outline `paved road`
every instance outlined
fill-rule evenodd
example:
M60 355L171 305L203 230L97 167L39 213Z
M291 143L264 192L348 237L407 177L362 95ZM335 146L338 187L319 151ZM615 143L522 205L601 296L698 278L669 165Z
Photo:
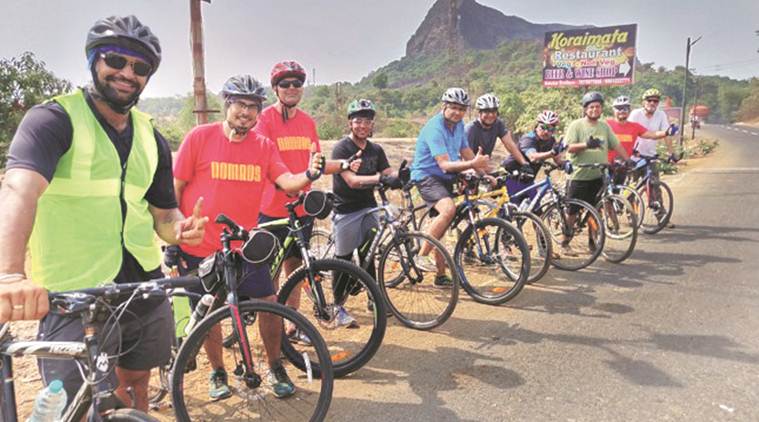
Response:
M759 421L759 182L759 129L707 126L702 133L723 139L714 157L700 164L693 163L689 172L671 179L676 199L674 218L677 228L643 238L632 258L623 265L599 263L579 273L552 271L538 284L527 289L505 307L486 307L465 298L447 324L432 333L413 332L392 322L385 343L369 366L348 379L337 382L330 420L351 421L444 421L555 420L572 421L726 420Z

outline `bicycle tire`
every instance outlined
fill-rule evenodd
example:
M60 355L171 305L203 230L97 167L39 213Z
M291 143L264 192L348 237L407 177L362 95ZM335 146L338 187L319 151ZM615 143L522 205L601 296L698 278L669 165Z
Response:
M148 404L151 409L156 409L160 408L160 404L167 395L170 387L170 364L166 365L158 368L157 380L158 382L157 386L154 382L156 380L154 376L151 380L148 391Z
M159 422L159 419L156 418L136 409L119 409L108 413L101 418L105 421L116 422Z
M308 378L308 384L304 385L300 378L295 397L286 400L270 397L263 384L257 387L248 387L236 372L230 373L230 378L235 377L242 385L231 390L241 396L227 398L223 407L233 414L221 415L215 401L209 400L205 390L192 397L191 410L196 420L221 420L225 416L232 420L254 420L251 414L247 416L240 414L248 409L244 406L247 401L264 408L263 412L259 413L257 419L271 421L282 415L280 420L292 421L295 415L311 422L323 421L326 417L332 398L333 385L334 379L328 350L326 344L316 329L308 320L296 311L280 304L253 299L238 303L238 311L241 317L255 319L263 312L292 322L311 339L312 344L308 352L315 362L327 362L321 365L319 377ZM184 380L193 374L192 379L188 381L188 389L197 384L204 385L207 381L207 373L197 374L198 369L185 373L186 366L196 358L211 328L217 325L231 324L230 305L225 305L205 317L192 331L179 349L172 372L172 402L177 420L184 422L192 420L188 410ZM298 409L294 413L272 410L276 406L306 406L313 403L313 411ZM239 343L233 340L232 353L239 350ZM203 405L211 406L206 415L196 416L205 409ZM319 380L320 386L311 389L313 380ZM246 351L252 355L260 356L259 350ZM244 327L253 327L259 325L254 322L250 324L246 322ZM259 362L256 362L256 369L260 372ZM250 338L250 344L255 347L253 338ZM253 395L252 400L243 395Z
M327 305L335 309L335 300L332 288L338 271L340 277L348 277L356 283L341 305L358 323L358 328L354 329L338 327L337 329L331 328L316 316L315 304L311 295L305 294L300 297L311 299L312 309L307 314L307 318L319 331L326 343L330 353L335 378L343 377L359 369L371 360L379 348L385 335L387 323L386 309L382 294L375 280L365 271L351 262L338 259L320 259L311 262L311 270L319 275L326 301L331 302ZM280 290L277 299L280 304L286 304L294 290L308 286L307 279L307 268L302 266L291 274ZM290 342L283 338L282 352L293 365L304 371L305 365L301 356ZM318 376L320 369L319 364L312 364L313 371ZM368 309L368 302L372 301L372 309ZM371 328L367 334L367 321ZM368 335L359 336L358 331ZM329 273L332 277L323 277ZM348 336L343 336L344 332L348 332ZM346 303L350 299L350 306Z
M639 188L639 192L647 205L649 213L654 218L655 224L649 217L643 222L642 229L645 234L655 234L665 228L669 222L673 213L674 205L674 199L673 194L669 186L664 181L659 181L658 183L661 190L662 204L657 205L665 210L664 215L659 218L655 209L650 204L652 203L647 189L645 184Z
M410 328L420 330L429 330L444 324L452 314L458 302L459 277L454 265L454 261L441 242L422 232L397 232L381 253L377 269L378 281L387 305L392 313L401 323ZM441 254L451 275L452 285L445 288L438 288L434 286L435 271L427 271L415 265L414 258L421 248L422 242L432 243L431 257L437 252ZM399 278L396 270L402 271L400 281L392 285L385 284L385 279L395 280ZM434 306L441 303L440 307Z
M575 233L585 231L585 224L590 225L593 220L597 229L597 234L592 238L588 235L588 252L586 258L573 260L561 258L560 254L564 252L554 250L551 260L552 265L560 269L570 271L577 271L590 265L601 255L605 238L605 234L601 218L596 209L585 201L569 198L562 198L560 203L556 200L547 203L541 207L538 214L548 228L553 242L560 246L563 240L563 231L566 226L566 215L561 210L575 204L581 210L573 228L570 243L576 238Z
M501 218L513 224L522 233L530 251L530 268L528 277L526 283L531 284L541 279L547 272L550 268L551 263L550 258L553 253L553 243L548 229L540 218L532 212L526 211L517 211L507 215L501 212Z
M605 260L615 263L620 263L629 258L634 251L637 241L638 233L637 214L631 204L623 197L619 195L606 195L599 203L597 207L604 223L605 233L605 241L602 253ZM614 213L614 219L608 214L608 209L612 209Z
M647 208L645 202L639 192L633 187L625 185L616 185L619 190L619 195L628 200L633 208L636 211L637 225L640 232L641 228L644 219L647 212Z
M462 287L474 300L480 303L492 305L498 305L513 299L523 288L529 276L530 264L530 253L526 242L521 232L504 220L499 218L485 218L475 222L474 226L470 225L464 230L455 247L454 256L454 261L458 269ZM495 268L488 267L476 274L472 271L484 265L495 265ZM512 285L507 287L502 277L494 277L496 274L505 276ZM483 236L482 243L474 243L474 237ZM514 269L508 265L509 260L514 262ZM492 246L488 244L491 235L494 242ZM506 257L501 256L501 253L508 253ZM473 245L477 245L476 250L472 250ZM515 246L517 253L512 253ZM473 264L470 269L467 263ZM481 281L486 283L481 287ZM491 234L489 228L493 230ZM502 274L498 274L499 269Z

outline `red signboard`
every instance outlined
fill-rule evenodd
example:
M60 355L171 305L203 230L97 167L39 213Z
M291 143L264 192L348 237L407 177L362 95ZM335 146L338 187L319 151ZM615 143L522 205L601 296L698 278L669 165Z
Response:
M637 24L618 26L549 32L545 34L543 69L543 87L563 87L625 85L633 83L635 59Z

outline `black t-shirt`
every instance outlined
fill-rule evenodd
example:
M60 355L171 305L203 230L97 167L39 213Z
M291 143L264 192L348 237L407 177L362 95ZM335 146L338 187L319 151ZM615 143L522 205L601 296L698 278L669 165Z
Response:
M491 155L495 147L497 140L505 136L509 131L502 120L499 117L490 128L485 128L478 119L466 125L465 129L465 133L469 146L476 155L477 152L480 146L483 150L483 154Z
M333 192L336 198L335 212L341 214L345 214L377 206L372 187L357 189L350 188L341 175L338 173L333 175ZM381 172L390 167L383 147L368 140L361 156L362 162L357 175L374 175ZM348 159L360 150L350 137L346 137L335 144L332 154L332 160Z
M59 161L71 146L73 138L73 127L69 116L59 104L50 102L32 108L26 113L15 134L10 147L6 169L21 168L35 171L51 182ZM157 168L151 185L146 193L145 198L150 204L158 208L167 209L176 208L177 204L173 184L172 161L170 146L157 130L154 132L158 147L158 159ZM85 97L90 108L117 150L123 167L128 158L132 143L133 126L130 118L127 128L120 133L110 126L93 105L89 96L85 91ZM122 246L123 256L122 266L114 281L118 283L136 282L161 277L160 268L143 269L137 260ZM126 207L122 198L122 218L125 217ZM93 251L93 259L97 259L97 251Z
M519 149L531 165L536 173L540 168L540 162L531 163L528 155L536 152L540 153L550 151L557 141L552 137L545 141L539 138L533 130L524 135L519 139L518 146ZM513 157L509 155L502 164L506 169L515 169L519 167L519 165Z

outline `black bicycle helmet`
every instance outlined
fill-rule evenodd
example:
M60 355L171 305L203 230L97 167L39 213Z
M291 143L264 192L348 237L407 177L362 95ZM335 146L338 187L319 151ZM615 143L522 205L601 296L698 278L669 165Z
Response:
M153 74L157 69L161 60L161 49L159 40L148 27L144 25L133 15L123 17L113 16L97 21L89 31L87 37L85 52L89 57L91 50L101 46L113 45L134 51L144 56L151 64Z
M585 94L582 98L582 106L583 108L587 107L588 104L595 102L599 102L602 104L604 103L604 99L603 95L599 92L595 91L590 91Z
M258 101L262 103L267 100L265 89L260 82L250 75L244 74L230 77L224 84L220 92L221 97L226 101L231 97L243 97Z

